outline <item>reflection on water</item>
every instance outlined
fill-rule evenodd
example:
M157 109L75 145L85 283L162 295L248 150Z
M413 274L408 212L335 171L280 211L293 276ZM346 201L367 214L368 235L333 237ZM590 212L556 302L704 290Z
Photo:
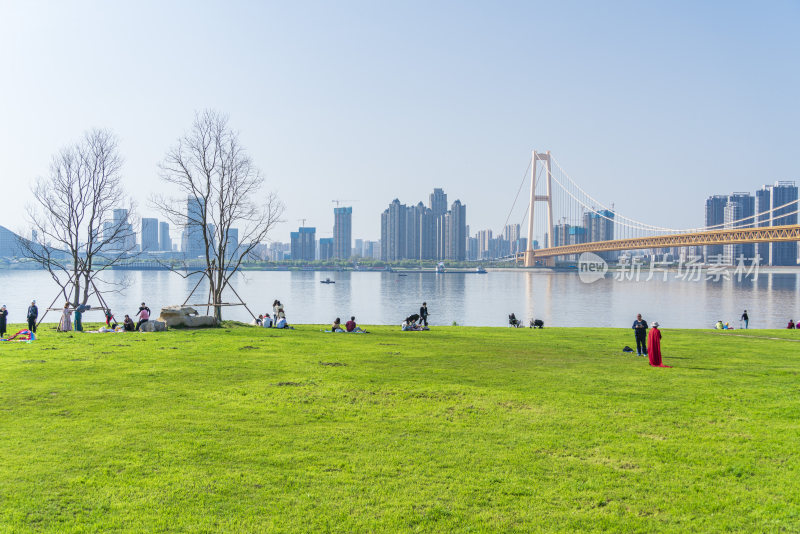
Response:
M399 324L405 316L417 312L422 302L427 301L432 325L450 324L504 326L511 312L524 321L537 317L554 326L630 326L636 313L642 313L650 322L657 320L666 327L707 328L719 319L738 327L742 310L748 309L752 328L784 327L789 318L800 319L800 273L761 273L757 280L686 281L656 277L648 281L618 281L610 277L588 284L582 283L576 274L533 271L509 271L491 272L485 275L445 273L327 272L297 271L239 273L233 278L234 287L255 314L271 312L273 300L278 299L284 304L290 322L327 324L337 317L348 318L352 315L365 324ZM116 271L105 274L108 282L124 285L124 293L105 293L106 299L118 317L135 313L140 302L146 301L156 315L162 306L183 303L200 278L196 275L187 278L165 271ZM23 322L29 299L36 298L41 310L54 299L58 290L47 273L40 271L0 271L0 304L9 305L11 322ZM250 317L244 307L227 307L223 313L226 318L248 321ZM207 302L208 286L202 282L188 302L194 304ZM57 314L51 311L45 321L57 322ZM235 295L230 291L224 300L235 303ZM88 320L99 320L102 315L88 314ZM336 284L320 284L328 276Z

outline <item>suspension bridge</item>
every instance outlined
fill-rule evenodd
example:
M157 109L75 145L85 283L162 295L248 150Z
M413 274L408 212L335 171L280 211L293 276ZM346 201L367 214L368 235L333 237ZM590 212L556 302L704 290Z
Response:
M529 201L523 220L527 219L527 250L516 253L510 259L529 267L538 265L553 266L557 257L568 257L587 252L599 253L680 247L715 246L726 247L727 255L740 256L732 246L765 243L800 242L800 227L798 223L798 197L781 203L770 197L767 207L753 201L755 210L738 209L734 204L722 224L686 229L671 228L648 224L623 215L590 195L566 173L549 151L541 153L534 150L506 222L507 224L526 182L530 183ZM770 259L754 255L751 260L763 262ZM541 238L542 248L535 247L536 236ZM772 245L762 249L771 256Z

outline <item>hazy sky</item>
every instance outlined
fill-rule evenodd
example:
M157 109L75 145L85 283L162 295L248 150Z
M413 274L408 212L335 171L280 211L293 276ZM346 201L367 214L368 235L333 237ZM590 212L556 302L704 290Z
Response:
M752 190L776 179L800 180L798 133L800 121L800 2L447 2L429 1L146 2L0 1L0 225L22 230L31 179L46 174L51 155L92 127L110 128L120 137L127 188L139 202L141 216L159 216L146 204L149 193L162 187L156 166L169 146L190 126L195 110L212 108L225 112L268 181L286 205L285 221L270 238L284 242L301 217L323 237L332 235L333 199L353 199L353 238L379 239L381 211L396 197L407 204L425 200L433 187L443 187L451 200L465 202L470 230L501 228L533 149L550 151L582 187L623 214L655 225L686 227L701 225L704 199L710 194Z

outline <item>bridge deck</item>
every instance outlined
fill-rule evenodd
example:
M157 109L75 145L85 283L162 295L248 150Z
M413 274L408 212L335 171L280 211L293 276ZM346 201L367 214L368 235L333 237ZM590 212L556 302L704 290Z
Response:
M800 225L786 225L781 226L729 229L692 233L676 234L605 241L600 241L555 247L545 248L519 253L518 258L525 260L526 266L532 266L536 259L576 254L587 252L596 252L689 246L776 242L800 241Z

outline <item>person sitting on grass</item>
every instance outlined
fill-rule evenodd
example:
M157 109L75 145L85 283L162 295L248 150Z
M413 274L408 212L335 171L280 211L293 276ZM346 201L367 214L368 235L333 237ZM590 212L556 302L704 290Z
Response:
M275 324L275 328L282 329L293 329L287 322L285 316L286 315L281 312L279 312L279 316L276 321Z
M796 326L792 319L790 319L787 325L787 329L795 329L796 327Z
M271 328L273 323L273 322L269 314L265 314L262 320L262 324L261 326L265 328Z
M341 333L345 331L341 328L341 323L340 318L337 317L331 326L331 332L337 333Z
M345 323L345 328L348 333L367 333L366 331L357 326L354 316L351 316L350 320Z
M405 319L401 326L403 331L416 331L429 330L428 327L418 325L416 321L420 317L416 314L410 316Z
M721 330L724 329L724 325L722 321L720 320L719 319L715 325L715 329Z
M258 317L253 320L252 325L257 326L262 326L263 319L263 315L260 314Z
M124 331L132 332L136 330L136 328L135 324L128 314L126 314L124 319L123 324Z

